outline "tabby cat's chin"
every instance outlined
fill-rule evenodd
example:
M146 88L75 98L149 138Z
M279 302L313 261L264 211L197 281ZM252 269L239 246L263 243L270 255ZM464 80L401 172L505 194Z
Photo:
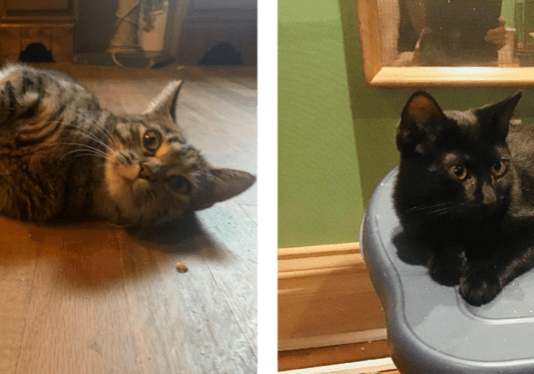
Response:
M150 182L147 180L143 178L138 178L131 182L132 187L135 192L142 192L150 189Z

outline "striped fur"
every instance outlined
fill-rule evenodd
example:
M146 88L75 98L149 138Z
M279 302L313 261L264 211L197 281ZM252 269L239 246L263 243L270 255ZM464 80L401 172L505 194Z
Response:
M127 226L137 225L146 226L156 225L178 219L187 211L207 208L215 203L237 195L253 184L255 178L248 173L236 170L215 168L209 165L197 149L187 143L176 121L176 108L181 82L171 82L143 114L119 116L101 108L93 95L66 75L54 71L40 70L21 65L13 65L0 70L0 214L18 220L37 222L56 220L102 219L118 225Z

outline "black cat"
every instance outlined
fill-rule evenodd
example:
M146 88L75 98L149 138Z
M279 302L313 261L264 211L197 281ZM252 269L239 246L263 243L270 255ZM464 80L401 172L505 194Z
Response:
M458 285L461 295L469 304L477 306L487 303L496 297L506 284L518 276L534 267L534 129L512 119L513 111L521 96L521 92L498 103L464 111L442 111L432 96L424 92L417 92L411 96L403 110L396 140L400 155L398 174L393 194L394 205L405 233L429 250L427 265L432 278L441 284Z

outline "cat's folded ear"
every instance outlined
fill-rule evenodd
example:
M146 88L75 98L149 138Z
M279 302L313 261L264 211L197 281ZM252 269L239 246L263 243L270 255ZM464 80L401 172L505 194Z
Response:
M231 198L247 190L256 180L255 176L247 172L233 169L221 168L212 168L208 176L200 180L193 197L193 206L195 210L200 210L208 208L217 203Z
M401 115L401 120L397 132L397 147L401 153L424 153L425 149L425 145L432 141L432 137L436 132L440 124L446 123L446 117L434 98L426 92L419 91L411 95L404 108Z
M178 98L183 82L182 80L171 82L164 88L154 101L150 104L149 108L145 112L145 114L149 113L153 113L158 115L171 116L172 120L176 123L176 111Z
M497 138L504 141L508 135L510 121L512 120L514 110L522 95L521 90L515 94L495 104L485 106L476 110L478 118L481 118L482 130L486 130L488 137Z

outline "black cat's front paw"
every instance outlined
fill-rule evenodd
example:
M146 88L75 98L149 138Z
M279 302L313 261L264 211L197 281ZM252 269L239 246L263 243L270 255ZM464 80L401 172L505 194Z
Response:
M431 258L428 266L430 275L434 281L442 285L449 286L454 286L459 284L460 280L465 274L467 270L467 261L465 256L458 256L452 257L452 256L445 259L435 257Z
M460 279L460 284L459 291L464 300L471 305L476 306L480 306L486 304L494 299L501 291L503 287L501 285L498 278L493 276L489 276L486 274L478 275L477 272L471 272L464 277Z

